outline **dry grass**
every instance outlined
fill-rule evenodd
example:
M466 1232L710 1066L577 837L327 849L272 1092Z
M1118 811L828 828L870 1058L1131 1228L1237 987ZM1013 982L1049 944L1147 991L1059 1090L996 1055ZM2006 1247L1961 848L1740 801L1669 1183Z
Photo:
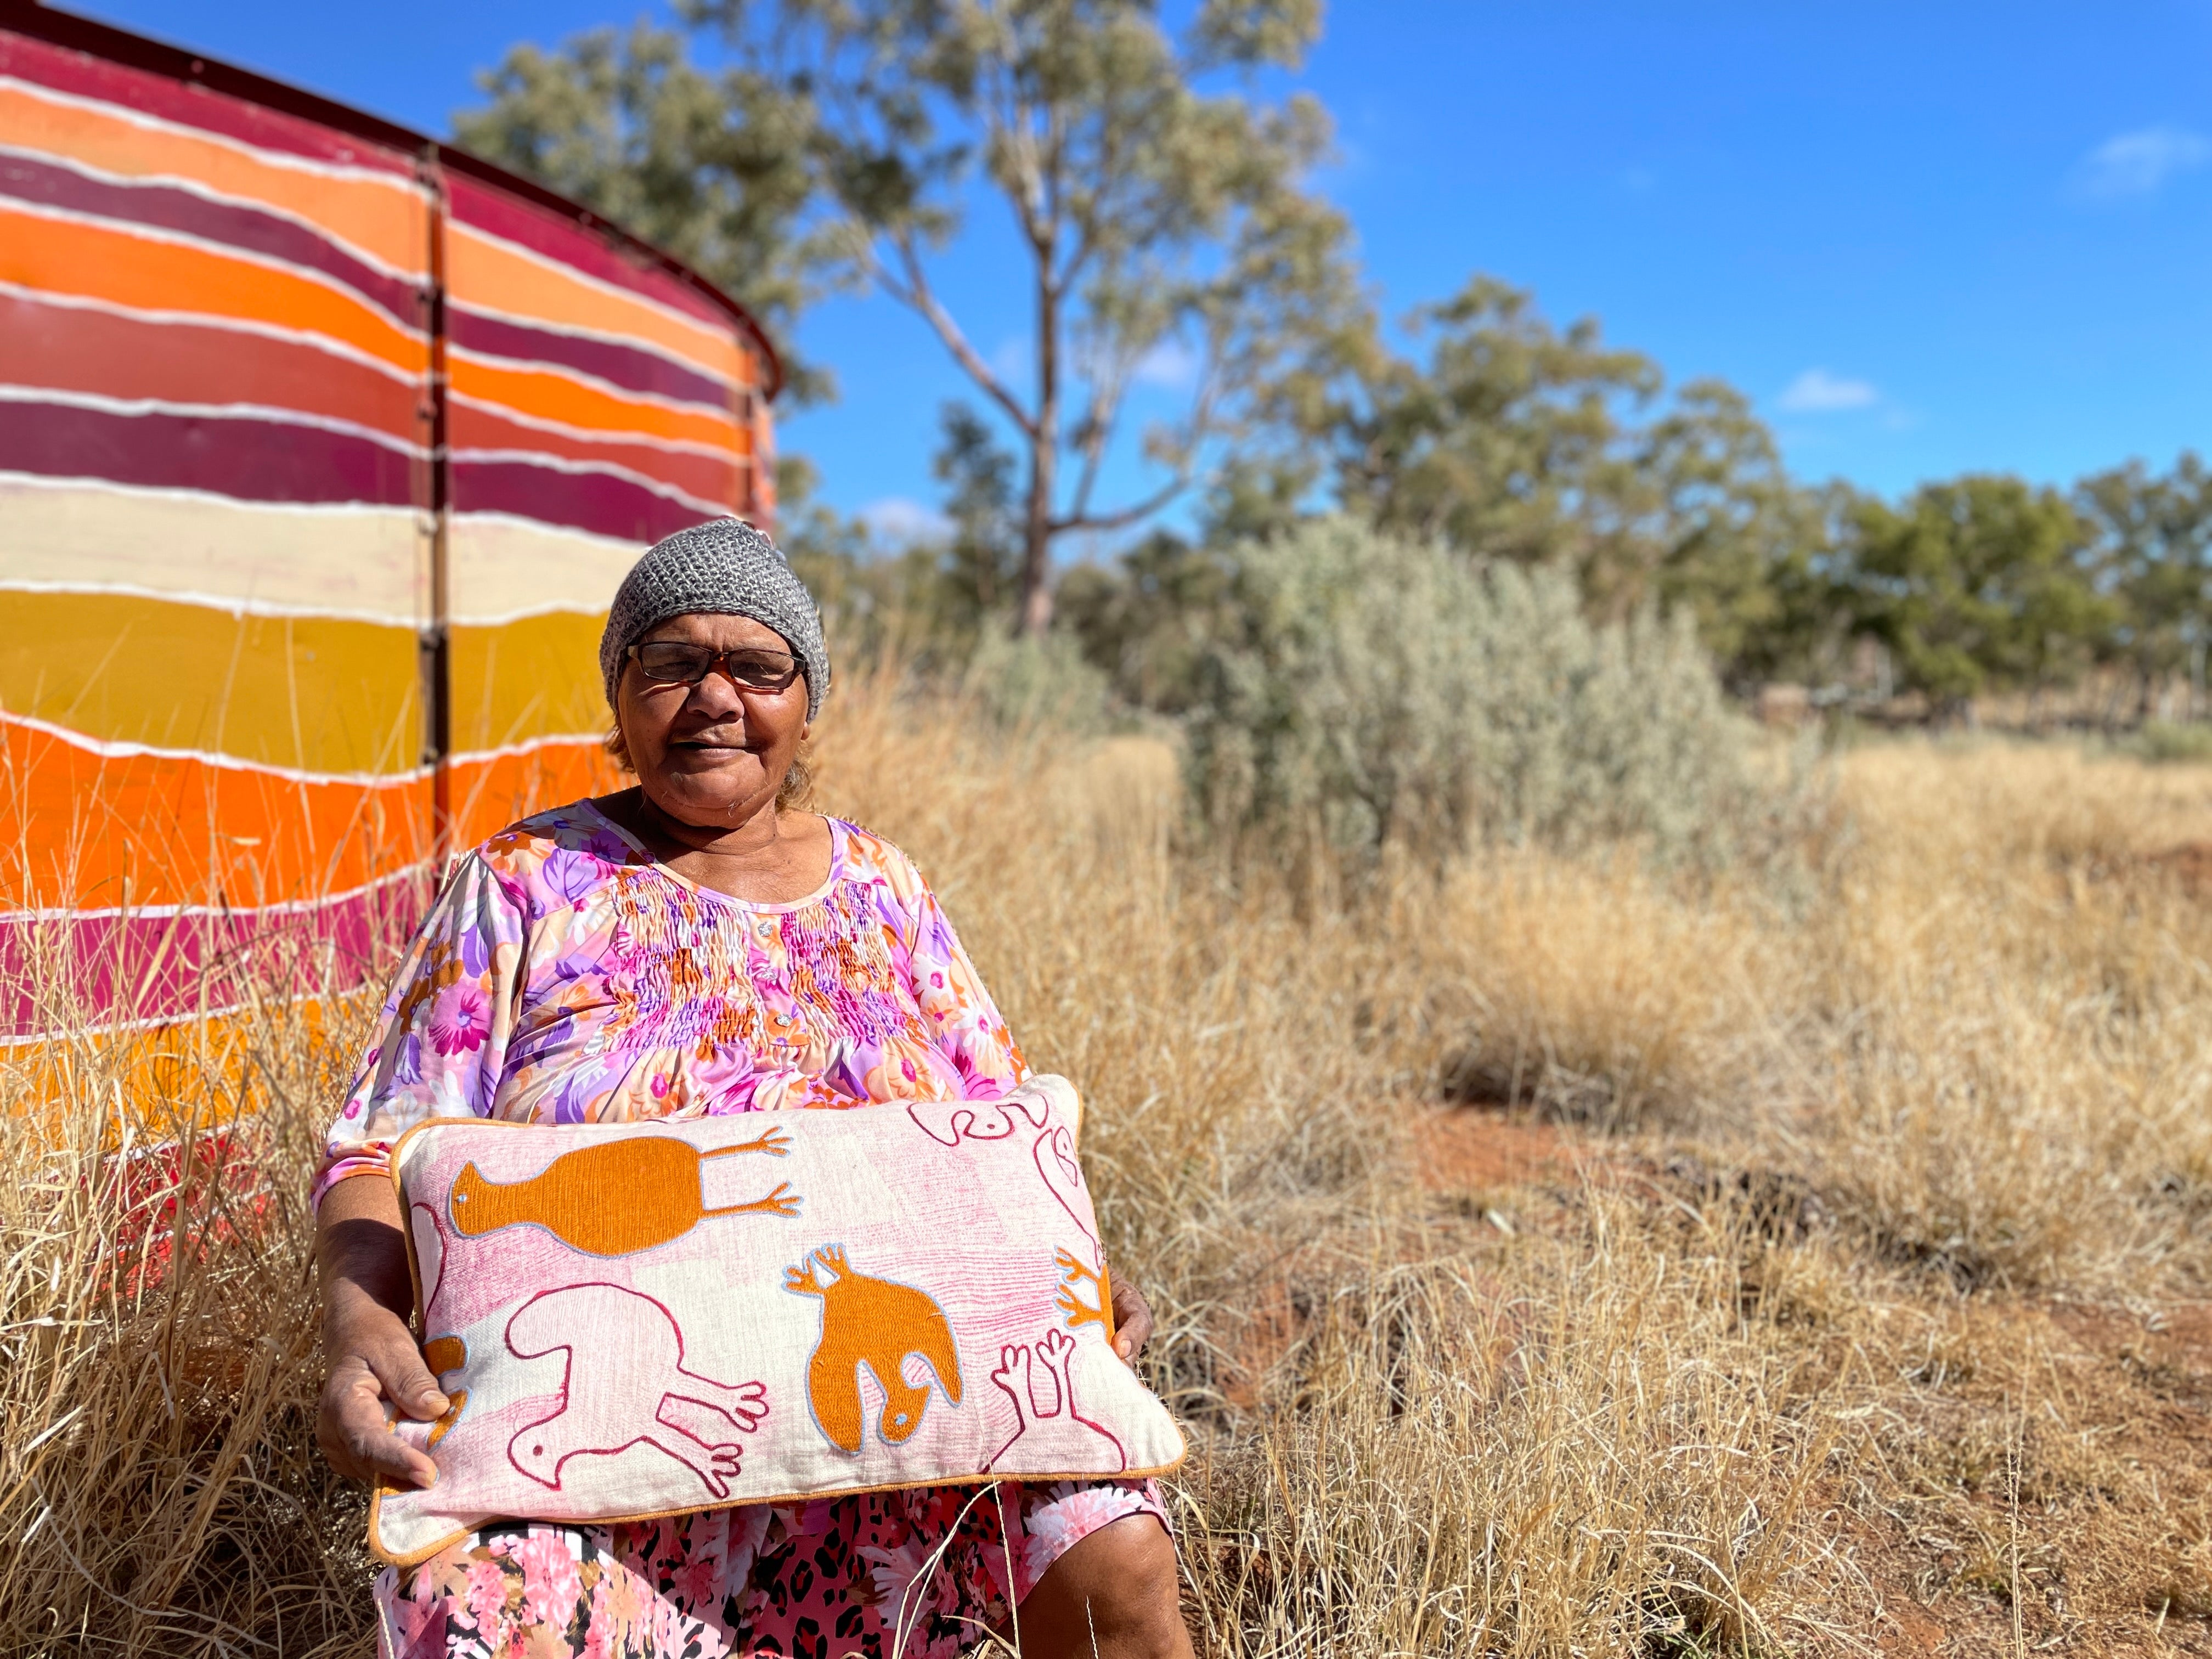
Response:
M2062 749L1871 749L1842 764L1838 822L1792 881L1668 886L1634 866L1510 854L1334 904L1218 873L1176 848L1173 764L1157 745L976 738L884 679L842 690L819 770L823 799L908 846L934 879L1035 1063L1078 1078L1093 1104L1087 1149L1117 1257L1160 1308L1155 1377L1190 1422L1197 1454L1177 1487L1193 1626L1215 1655L1858 1653L2212 1651L2212 1313L2200 1273L2212 1176L2212 921L2188 847L2212 840L2212 770L2085 761ZM359 1501L321 1473L307 1431L316 1374L301 1175L363 1008L337 1000L327 1030L287 1003L189 1041L63 1043L59 1071L19 1051L0 1084L20 1117L0 1176L0 1650L149 1654L359 1652L366 1629ZM203 1154L119 1159L182 1125Z

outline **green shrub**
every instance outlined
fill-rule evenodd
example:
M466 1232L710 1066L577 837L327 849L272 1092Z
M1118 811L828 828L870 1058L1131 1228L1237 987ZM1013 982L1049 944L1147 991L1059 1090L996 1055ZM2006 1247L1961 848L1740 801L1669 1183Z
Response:
M2212 761L2212 725L2158 720L2146 721L2124 747L2143 761L2154 763L2198 763Z
M1047 727L1077 735L1094 734L1106 726L1109 689L1106 675L1085 660L1079 643L1067 634L1054 631L1041 640L1014 635L995 617L981 628L959 684L1000 726L1009 728Z
M1370 860L1389 842L1443 857L1482 837L1576 849L1607 842L1637 842L1660 862L1716 866L1738 855L1785 803L1757 763L1753 728L1729 709L1686 616L1668 622L1648 611L1621 625L1592 626L1570 574L1546 568L1475 567L1443 546L1380 533L1356 520L1335 516L1234 549L1237 628L1206 656L1188 747L1194 799L1203 817L1220 834L1316 840L1339 853Z

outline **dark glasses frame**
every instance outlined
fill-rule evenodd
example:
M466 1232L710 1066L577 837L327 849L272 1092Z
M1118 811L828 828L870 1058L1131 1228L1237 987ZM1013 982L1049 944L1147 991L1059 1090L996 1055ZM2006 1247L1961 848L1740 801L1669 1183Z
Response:
M631 645L624 656L637 665L647 685L696 687L718 669L738 690L780 694L800 678L801 666L795 656L752 647L739 647L722 650L679 641L656 641ZM667 665L682 670L671 677L647 666L641 653L654 647L688 653L684 659ZM779 660L786 665L774 679L753 678L738 672L737 659L751 659L750 665L760 666Z

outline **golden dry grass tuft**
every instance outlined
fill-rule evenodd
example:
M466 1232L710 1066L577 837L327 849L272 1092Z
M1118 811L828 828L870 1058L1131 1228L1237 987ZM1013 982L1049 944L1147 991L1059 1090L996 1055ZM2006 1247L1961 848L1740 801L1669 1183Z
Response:
M1439 882L1407 872L1334 903L1183 851L1172 757L1156 743L998 735L881 677L842 689L817 771L822 799L906 845L936 883L1033 1061L1079 1079L1092 1106L1086 1149L1116 1256L1160 1310L1152 1374L1191 1425L1195 1455L1176 1487L1192 1626L1215 1655L2079 1652L2212 1652L2212 1297L2202 1278L2212 1192L2211 769L2149 768L2049 748L1869 749L1840 763L1838 821L1790 879L1664 881L1626 857L1570 862L1526 851L1473 859ZM279 994L313 988L308 966L263 968L266 998L248 1015L198 1033L62 1041L0 1059L10 1126L0 1182L0 1651L147 1654L356 1654L367 1637L360 1501L320 1470L308 1431L317 1377L302 1177L367 999L331 998L320 1018Z

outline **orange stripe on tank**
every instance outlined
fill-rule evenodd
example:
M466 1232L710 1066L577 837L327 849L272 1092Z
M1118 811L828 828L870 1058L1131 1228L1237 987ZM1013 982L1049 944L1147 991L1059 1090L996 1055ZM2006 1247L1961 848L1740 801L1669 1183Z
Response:
M287 778L179 754L105 755L41 729L0 718L0 808L14 830L0 857L0 908L89 909L222 904L237 908L304 902L359 888L420 864L431 856L431 779L421 772L376 781ZM622 788L627 782L595 739L548 739L512 754L455 757L451 766L452 845L465 849L543 808Z
M24 88L0 86L0 143L40 151L129 178L171 177L287 211L402 272L420 276L428 269L428 211L421 193L402 181L331 176L276 164L235 146L180 131L144 127L118 112L50 100Z
M708 443L742 454L744 437L732 420L702 412L693 413L621 398L550 371L502 368L454 352L449 362L450 385L457 392L531 416L585 429Z
M180 311L264 322L339 339L410 373L423 371L428 357L426 341L392 325L373 308L330 287L284 270L197 247L142 237L106 226L21 213L0 205L0 280L47 292L88 296L137 308Z
M45 731L0 720L0 811L12 828L0 866L0 902L10 908L96 908L219 903L241 907L302 901L362 886L428 857L430 784L426 776L407 775L374 783L343 780L305 781L175 755L105 756Z
M544 808L626 788L633 781L617 768L597 738L544 739L518 753L456 757L449 768L449 787L453 815L452 838L455 848L473 847L518 820Z
M515 319L578 328L602 335L628 336L655 345L741 386L757 386L760 378L751 357L730 336L680 319L641 300L629 297L529 257L460 223L447 228L447 271L449 295L460 302Z

